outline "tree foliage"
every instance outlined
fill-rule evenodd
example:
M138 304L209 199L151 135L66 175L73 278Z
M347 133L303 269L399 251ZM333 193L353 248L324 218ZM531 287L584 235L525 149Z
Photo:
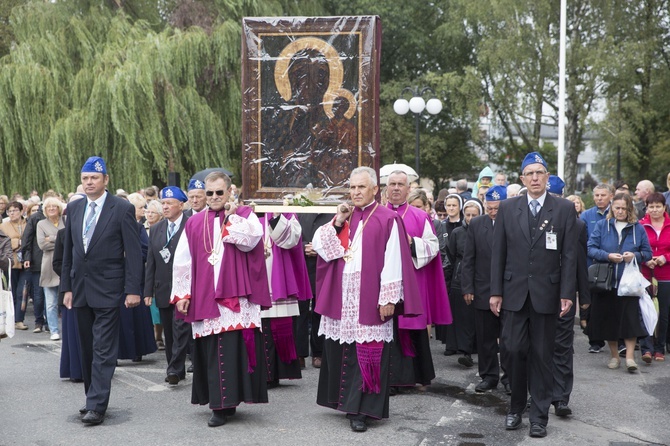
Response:
M278 15L296 12L303 3L292 0L271 1L251 0L219 0L212 3L187 2L111 1L102 6L97 2L63 0L55 3L34 2L13 10L11 25L18 45L0 63L0 137L3 157L1 187L6 191L54 188L71 191L77 183L79 167L87 157L94 154L102 155L109 163L113 186L132 190L154 183L166 182L168 171L181 172L185 181L195 170L224 165L239 174L241 127L240 57L242 17L248 15ZM304 2L305 7L317 13L316 2ZM195 15L193 11L204 11L208 14Z

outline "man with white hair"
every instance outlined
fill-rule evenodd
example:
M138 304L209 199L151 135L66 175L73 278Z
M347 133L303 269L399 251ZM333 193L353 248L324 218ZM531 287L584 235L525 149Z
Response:
M638 183L636 187L635 194L636 201L634 205L638 219L642 219L646 213L646 199L650 194L655 192L655 188L652 182L648 180L643 180Z
M350 195L353 206L344 203L340 205L333 220L317 229L311 244L318 255L316 312L322 315L319 332L325 339L317 395L317 404L345 412L354 433L367 431L367 418L380 419L389 417L389 387L390 343L393 339L393 314L417 315L422 312L418 294L409 245L400 215L374 201L378 190L376 172L368 167L360 167L353 170L350 177Z

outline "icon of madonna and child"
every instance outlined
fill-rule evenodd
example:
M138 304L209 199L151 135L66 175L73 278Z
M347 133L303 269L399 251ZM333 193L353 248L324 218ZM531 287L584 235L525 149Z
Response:
M358 95L360 78L359 74L358 55L340 53L329 43L317 37L306 37L293 40L287 44L285 36L283 41L273 43L282 51L275 57L270 56L272 41L264 40L267 57L262 59L261 78L261 157L261 185L265 188L299 189L311 186L318 189L345 188L350 171L360 163ZM346 45L357 48L355 35L341 38L353 40Z

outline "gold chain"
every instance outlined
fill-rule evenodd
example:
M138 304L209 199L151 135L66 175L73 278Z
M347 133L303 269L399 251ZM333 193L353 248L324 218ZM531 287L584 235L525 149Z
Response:
M203 238L204 248L207 254L211 254L213 252L218 254L220 246L222 242L223 235L223 231L225 224L225 219L221 220L224 222L221 225L220 234L221 236L219 240L217 240L216 249L212 240L212 235L209 228L208 220L208 216L209 210L205 210L204 226L203 231ZM208 248L208 239L210 248Z

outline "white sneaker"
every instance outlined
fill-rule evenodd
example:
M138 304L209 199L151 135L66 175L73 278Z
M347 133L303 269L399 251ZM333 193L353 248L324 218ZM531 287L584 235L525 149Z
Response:
M51 341L52 340L60 340L61 338L59 334L57 333L55 333L50 336Z

